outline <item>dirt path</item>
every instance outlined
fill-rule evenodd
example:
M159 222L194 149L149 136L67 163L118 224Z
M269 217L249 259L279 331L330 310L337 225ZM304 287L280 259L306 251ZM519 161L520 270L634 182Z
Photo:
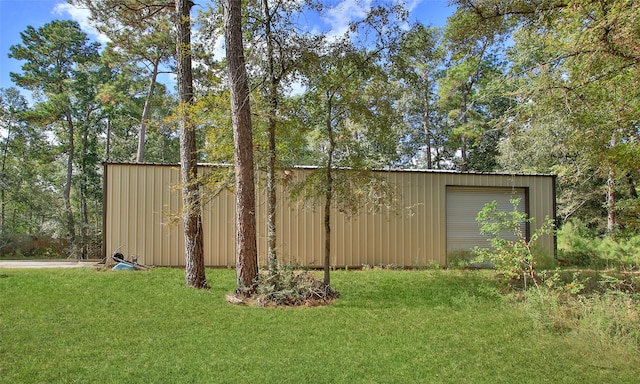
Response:
M0 269L5 268L71 268L90 267L94 267L100 262L97 260L85 260L81 261L75 260L0 260Z

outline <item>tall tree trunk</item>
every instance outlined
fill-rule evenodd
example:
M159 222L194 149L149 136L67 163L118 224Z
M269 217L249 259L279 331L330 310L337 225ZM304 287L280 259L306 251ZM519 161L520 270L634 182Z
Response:
M465 128L463 134L461 138L461 160L462 158L461 167L461 171L467 171L467 158L468 156L467 151L466 132L468 120L467 101L467 91L465 90L462 96L462 103L461 107L462 123Z
M111 122L109 118L107 118L106 140L105 156L106 162L110 161L110 157L111 133Z
M177 32L176 42L177 50L177 76L179 104L180 151L184 233L185 243L185 278L187 287L200 288L209 288L206 280L204 262L203 237L201 214L200 186L197 176L196 132L191 120L189 107L193 101L193 86L191 52L191 35L190 10L193 4L190 0L175 0Z
M81 219L81 223L80 234L81 232L80 257L82 259L86 259L88 256L88 252L89 248L88 243L88 209L86 193L86 187L82 186L80 193L80 201Z
M258 272L257 261L256 223L255 210L255 193L252 132L249 98L249 92L243 47L242 32L241 0L226 0L224 10L226 52L232 113L232 121L234 136L235 181L236 191L236 262L237 294L252 294L255 288L255 281Z
M140 123L140 127L136 162L140 163L144 162L145 149L146 137L146 128L151 108L151 103L153 96L156 84L158 74L158 70L160 62L160 58L158 56L153 63L153 69L147 94L144 105Z
M271 275L275 274L277 266L277 261L276 242L277 238L276 227L276 209L277 205L276 192L276 179L275 175L276 169L276 117L278 105L277 81L274 71L274 58L273 37L271 33L272 16L269 7L269 0L262 0L265 23L265 31L267 48L268 64L269 90L268 140L267 169L267 236L268 270Z
M68 154L66 179L63 191L63 197L65 208L67 227L69 234L69 239L71 246L71 257L75 258L78 256L77 249L77 243L75 226L75 222L70 199L73 176L73 168L75 147L74 140L75 131L73 122L71 112L67 111L65 115L68 130L69 140L67 148Z
M82 137L81 146L81 171L80 198L81 228L80 226L81 255L80 253L82 259L86 259L88 255L88 215L87 192L88 181L87 178L87 169L85 160L88 146L88 131L85 127Z
M4 237L6 229L5 213L6 203L6 183L2 182L0 185L0 236ZM7 124L7 129L6 140L4 144L2 158L2 162L0 171L0 175L4 178L6 174L6 162L8 155L9 143L10 143L12 131L11 130L11 124Z
M5 213L6 205L6 190L4 185L0 191L0 237L4 237L6 230L6 222L5 217L6 217ZM3 172L4 174L4 169Z
M324 284L329 285L330 283L330 266L331 244L331 209L333 194L333 175L332 171L333 163L333 156L335 148L335 143L332 125L332 107L333 95L328 95L327 102L326 128L328 134L329 144L327 156L326 175L326 184L325 199L324 216L325 238L325 243L324 262L323 266L324 270Z
M613 166L609 166L609 171L607 181L607 230L610 236L615 237L616 224L615 215L615 174ZM616 139L615 134L613 134L610 142L611 148L615 147L616 143Z
M430 111L429 83L429 79L428 72L426 69L423 74L423 78L425 81L426 91L424 103L424 107L425 109L423 125L426 138L427 165L427 169L432 169L431 143L430 126Z
M615 236L616 221L615 220L615 192L614 188L615 174L612 166L611 168L610 166L607 181L607 231L611 236Z

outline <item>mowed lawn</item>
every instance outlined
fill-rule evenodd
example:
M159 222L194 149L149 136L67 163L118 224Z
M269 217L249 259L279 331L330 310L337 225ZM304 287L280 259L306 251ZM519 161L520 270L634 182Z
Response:
M435 270L417 271L366 270L333 272L333 285L343 296L331 306L307 308L263 308L236 306L225 303L225 295L234 290L235 274L234 270L207 270L211 291L201 291L185 288L182 269L155 269L147 272L103 271L88 269L16 270L0 269L0 383L11 383L636 383L640 377L640 360L637 351L598 343L569 333L560 334L533 327L522 307L500 297L489 272Z

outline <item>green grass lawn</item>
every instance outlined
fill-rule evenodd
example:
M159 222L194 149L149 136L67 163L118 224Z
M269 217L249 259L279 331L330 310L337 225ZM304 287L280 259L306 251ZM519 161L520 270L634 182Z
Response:
M225 303L225 295L234 290L235 274L234 270L207 270L211 292L184 288L184 271L173 269L157 269L145 272L117 272L86 269L0 270L0 383L462 383L636 383L640 375L640 356L632 349L605 345L571 333L557 334L531 326L524 309L501 298L487 272L459 271L401 271L379 270L333 272L333 285L343 295L332 306L307 308L264 308L235 306Z

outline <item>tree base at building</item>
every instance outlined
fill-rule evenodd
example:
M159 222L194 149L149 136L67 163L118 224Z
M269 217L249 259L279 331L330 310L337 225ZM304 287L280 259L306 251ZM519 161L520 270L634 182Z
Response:
M316 277L309 271L297 271L280 265L273 274L263 273L259 274L257 284L253 294L247 296L236 294L230 294L225 297L228 303L240 305L250 305L266 307L277 307L282 306L291 307L328 305L334 302L340 296L339 292Z

